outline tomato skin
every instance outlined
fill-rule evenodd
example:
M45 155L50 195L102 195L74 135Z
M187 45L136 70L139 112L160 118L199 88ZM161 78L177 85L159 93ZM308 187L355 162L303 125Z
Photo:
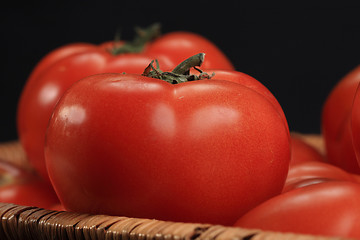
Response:
M74 84L64 95L56 106L47 131L45 153L49 176L62 203L66 209L73 211L151 218L176 221L217 223L222 224L233 224L239 216L261 202L281 192L286 176L290 157L289 134L288 129L277 111L265 97L245 86L228 81L212 80L202 80L172 85L163 81L132 74L102 74L88 77Z
M251 210L239 219L235 225L236 226L247 228L256 228L266 230L318 235L334 236L350 238L360 238L360 185L351 182L331 181L296 189L277 196L263 203Z
M34 81L33 78L35 79L38 78L41 73L48 68L54 63L73 54L82 53L93 50L96 46L92 44L84 43L72 43L74 44L69 44L65 46L57 48L49 53L43 58L40 61L35 67L32 71L29 77L28 81L30 82Z
M330 164L318 161L307 161L309 162L304 162L296 164L290 166L288 174L283 191L286 192L299 187L303 187L308 185L315 184L327 181L331 181L338 180L344 181L357 182L353 176L349 173L340 168Z
M202 66L203 69L207 69L214 68L228 70L234 70L233 66L229 59L217 48L217 46L207 39L198 34L189 32L173 32L165 34L154 42L148 47L147 52L151 54L158 54L169 55L174 63L179 63L190 56L192 56L200 52L206 53L206 60Z
M283 193L298 188L329 181L334 181L338 180L345 181L357 182L353 175L340 168L329 163L325 162L325 157L315 148L311 145L306 142L300 135L295 134L291 134L291 157L288 175L284 186Z
M288 129L288 125L286 117L283 111L281 106L277 100L271 92L261 83L257 80L251 76L247 74L241 72L228 70L210 69L207 69L203 71L210 73L209 74L213 73L215 77L213 78L218 79L220 79L240 84L260 94L269 101L276 110L283 120L283 121ZM192 73L195 74L195 70L193 70Z
M360 166L360 83L357 88L353 103L351 115L351 123L352 141L355 154L358 163Z
M311 161L310 162L314 161L319 162L324 162L325 160L323 156L312 146L307 143L300 137L292 133L291 138L291 155L290 166L291 166L302 163Z
M327 155L327 158L330 163L340 167L347 171L360 174L360 168L353 149L351 127L351 116L352 106L357 87L360 81L360 66L358 66L344 77L339 82L330 93L324 105L322 115L322 132L324 137Z
M178 54L178 47L174 46L175 50L167 45L166 35L146 45L142 53L128 53L117 55L113 55L107 50L112 46L118 45L119 43L109 42L98 45L83 43L70 44L59 48L50 53L42 59L32 72L25 86L20 98L17 113L17 126L19 138L31 163L40 174L46 179L48 179L43 152L44 146L44 138L48 122L55 105L64 92L76 81L87 76L100 73L111 72L124 72L141 74L143 71L154 58L158 60L163 69L172 69L184 59L179 60L175 54ZM233 69L232 64L220 50L210 42L201 36L191 34L185 33L178 33L171 38L172 43L180 42L184 39L189 39L188 35L192 36L193 42L186 51L191 51L208 50L206 65L213 68ZM161 49L161 44L166 45L166 49Z
M32 173L6 162L0 160L0 174L1 178L0 193L0 202L12 203L20 205L31 206L35 206L43 208L48 208L54 205L60 203L54 191L51 186L36 175Z
M49 210L62 211L66 211L66 210L61 203L58 203L48 208Z
M360 175L354 174L352 174L352 176L355 182L359 183L360 185Z

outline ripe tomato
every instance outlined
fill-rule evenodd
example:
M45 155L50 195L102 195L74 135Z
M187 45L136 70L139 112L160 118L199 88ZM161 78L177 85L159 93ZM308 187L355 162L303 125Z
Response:
M205 69L217 68L215 69L233 70L234 68L232 64L228 59L215 45L205 38L193 33L187 32L172 32L162 36L154 41L149 46L146 50L147 54L154 56L164 55L169 56L173 63L177 64L190 56L194 55L200 52L206 53L206 60L201 67ZM163 69L171 69L176 66L170 66L170 68L163 67Z
M44 138L47 125L52 112L55 105L64 92L68 88L76 81L89 75L108 72L119 72L136 73L141 74L150 61L156 57L164 69L174 68L179 62L180 53L197 53L201 51L207 52L207 61L204 65L209 68L229 69L233 69L232 65L225 55L212 43L203 37L193 33L179 32L166 34L149 43L143 43L143 48L140 48L141 52L133 53L124 53L115 55L111 52L119 52L120 47L126 45L126 43L109 42L99 45L100 46L82 43L72 44L62 47L50 53L42 59L33 71L29 78L23 91L19 102L17 119L18 125L18 134L21 142L31 163L43 177L48 178L44 161L43 151L44 147Z
M353 103L351 117L351 123L352 139L354 151L357 159L358 164L360 164L360 83L357 88L357 89Z
M328 161L333 164L353 173L360 173L360 168L353 149L351 133L351 114L353 101L357 87L360 81L360 65L348 74L337 84L329 95L324 105L322 115L322 132L324 137L326 148Z
M177 84L171 84L161 80L134 74L100 74L87 77L74 84L63 96L57 105L49 124L46 137L45 157L50 178L61 201L66 209L75 211L160 219L164 220L231 224L241 215L261 202L281 192L287 173L290 156L289 132L282 115L267 97L244 85L217 78L217 71L211 80L190 81Z
M318 235L335 236L349 238L360 238L360 185L351 182L331 181L296 189L277 196L263 203L251 210L239 219L235 225L236 226L247 228L255 228L273 231L291 232Z
M356 182L360 184L360 175L356 174L352 174L352 176L355 182Z
M313 184L315 184L327 181L339 180L346 181L357 182L353 176L349 173L333 165L326 163L318 161L310 161L306 162L300 163L294 165L290 165L288 174L283 191L284 192L297 188L302 187Z
M58 203L54 205L46 209L52 210L59 211L66 211L66 210L61 203Z
M324 157L312 146L304 141L301 137L296 135L297 134L292 134L291 137L291 158L290 165L295 165L297 164L311 161L322 162L324 161Z
M59 201L54 191L50 185L32 173L11 164L7 162L0 160L0 176L1 180L0 187L0 202L12 203L21 205L42 207L43 208L48 208L59 202Z
M206 71L210 73L214 73L216 77L216 79L222 79L243 85L260 94L268 100L276 110L283 120L283 122L288 128L288 124L286 118L286 117L279 103L272 93L262 84L254 78L247 74L240 72L232 70L207 69ZM192 73L196 73L194 70L190 72Z

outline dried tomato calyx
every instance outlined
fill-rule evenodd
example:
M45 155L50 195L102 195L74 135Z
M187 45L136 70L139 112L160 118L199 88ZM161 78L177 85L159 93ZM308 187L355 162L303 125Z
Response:
M210 75L196 67L200 67L203 62L205 57L205 53L199 53L183 61L170 72L164 72L160 70L159 64L157 60L153 60L144 71L142 75L145 76L159 79L163 80L172 84L176 84L185 82L205 79L209 79L214 76L214 73ZM199 75L194 74L190 74L190 69L192 68L196 69L199 73ZM155 61L156 66L153 65Z
M120 34L118 33L115 38L114 42L114 46L113 48L109 50L113 55L117 55L127 53L139 53L143 51L146 44L147 43L158 37L161 33L161 25L158 23L156 23L146 28L135 27L135 31L137 35L134 37L133 41L129 41L119 45L120 41Z

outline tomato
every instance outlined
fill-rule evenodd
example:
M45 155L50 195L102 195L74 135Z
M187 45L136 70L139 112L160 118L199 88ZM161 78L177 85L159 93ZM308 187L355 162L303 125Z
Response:
M59 201L54 191L50 185L34 174L26 170L20 168L7 162L0 160L0 176L1 180L0 185L0 202L12 203L20 205L33 206L41 207L46 208L50 207L59 202Z
M172 84L152 77L133 74L100 74L87 77L75 83L62 97L56 107L50 121L46 136L45 155L48 172L54 187L62 203L66 209L73 211L134 217L154 218L163 220L231 224L241 215L258 204L281 192L287 174L290 156L289 131L279 110L267 97L245 85L229 81L225 78L218 79L216 70L215 76L210 79L205 79ZM160 73L161 78L174 75L174 70L170 73L152 72L156 75Z
M223 80L234 82L243 85L260 94L268 100L276 110L283 120L283 122L288 128L288 124L284 113L281 106L277 100L271 92L262 84L257 80L251 76L247 74L240 72L232 70L207 69L206 71L210 73L214 73L216 77L216 79L225 79ZM191 73L195 73L194 69Z
M177 64L190 56L194 55L200 52L206 53L206 60L201 67L205 69L217 68L215 69L233 70L234 68L232 64L228 59L213 43L197 34L188 32L172 32L162 36L152 43L151 44L146 51L150 55L157 56L161 55L170 56L173 63ZM170 66L170 68L163 66L162 69L171 69L176 66Z
M360 89L360 84L359 84L354 98L351 115L351 121L352 141L354 149L358 164L360 164Z
M318 161L309 161L307 162L299 163L295 165L290 166L288 174L283 191L286 192L295 188L306 186L311 184L315 184L320 183L326 181L339 180L346 181L357 182L353 176L349 173L333 165L326 163Z
M360 184L360 175L356 174L352 174L352 176L355 182L356 182Z
M312 146L304 141L301 137L295 134L291 134L291 158L290 165L294 165L305 162L314 161L318 162L322 162L324 161L324 157Z
M119 72L136 73L141 74L152 59L156 58L164 69L174 68L179 62L179 56L180 52L187 53L191 52L196 53L203 51L207 53L207 61L205 65L210 68L228 69L232 70L233 66L224 54L212 43L203 37L193 33L180 32L166 34L149 43L143 43L144 47L138 53L123 53L115 55L111 52L119 52L120 47L126 45L124 42L108 42L98 46L93 44L79 43L67 45L55 50L41 60L31 74L26 84L19 100L17 120L18 135L29 159L32 164L44 178L48 179L43 155L45 131L52 112L55 105L64 92L68 88L76 81L89 75L107 72Z
M353 149L351 131L351 116L353 101L357 87L360 81L360 65L349 73L337 84L329 95L324 105L322 115L322 132L324 137L326 148L328 161L333 164L353 173L360 173L360 168Z
M256 228L265 230L289 232L318 235L334 236L350 238L360 238L360 185L351 182L331 181L296 189L277 196L263 203L251 210L243 216L236 222L235 226L247 228Z
M48 208L49 210L62 211L66 211L66 210L61 203L58 203Z

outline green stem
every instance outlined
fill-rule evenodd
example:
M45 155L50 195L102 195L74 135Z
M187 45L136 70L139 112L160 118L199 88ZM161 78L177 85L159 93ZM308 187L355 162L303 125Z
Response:
M214 76L214 73L210 75L195 67L200 67L204 60L205 54L203 53L199 53L183 61L170 72L164 72L160 70L158 61L155 59L156 67L153 66L154 61L152 61L144 71L143 76L145 76L160 79L168 82L172 84L176 84L185 82L190 81L206 79L209 79ZM200 72L200 75L190 74L190 69L193 68Z
M187 59L182 62L172 70L172 73L185 75L183 74L189 74L190 69L197 66L201 66L201 65L203 62L205 57L205 53L199 53Z
M120 47L116 47L110 50L113 55L117 55L127 53L138 53L142 52L146 44L147 43L151 41L160 35L161 24L157 23L156 23L152 25L145 29L144 29L137 27L135 29L136 34L137 34L133 40L133 41L126 42L122 45ZM119 42L120 39L119 34L117 34L115 41L116 42L114 43Z

